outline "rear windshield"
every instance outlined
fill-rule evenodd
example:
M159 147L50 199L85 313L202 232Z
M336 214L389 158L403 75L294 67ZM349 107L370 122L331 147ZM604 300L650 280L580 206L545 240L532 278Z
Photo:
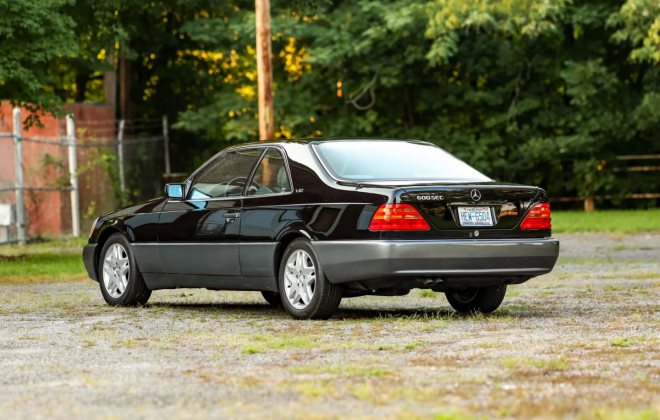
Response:
M462 182L486 182L493 181L467 164L436 146L402 141L335 141L312 145L332 176L341 180L416 180Z

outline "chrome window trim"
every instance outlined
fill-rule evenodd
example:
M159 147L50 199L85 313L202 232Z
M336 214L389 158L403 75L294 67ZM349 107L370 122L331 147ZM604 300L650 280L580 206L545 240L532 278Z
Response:
M185 202L194 201L218 201L232 199L241 199L255 197L284 196L292 194L295 190L287 153L285 148L278 144L265 144L263 145L255 145L232 147L221 151L211 158L190 175L184 183L188 186L185 195L187 196L194 180L198 173L212 162L221 157L225 154L236 151L263 148L263 151L257 159L247 178L246 187L251 183L254 174L264 155L270 147L277 148L281 153L284 161L287 174L291 187L291 191L287 193L273 194L254 196L245 195L246 188L243 189L242 195L238 196L224 197L217 197L202 199L194 199L174 200L168 199L168 202L173 201Z
M204 200L191 200L187 197L194 182L194 178L198 176L199 172L224 155L230 153L243 150L258 149L263 148L264 150L257 158L255 164L257 166L260 161L260 159L267 148L267 145L252 145L248 146L245 146L229 148L221 151L211 158L190 175L188 179L183 183L187 184L188 189L185 193L186 198L179 201L206 201ZM253 166L249 172L246 178L249 180L250 175L256 166ZM243 195L239 196L232 196L239 198L243 197ZM221 197L224 198L230 198L228 197ZM244 188L243 194L245 190Z
M291 191L287 193L283 193L258 195L245 195L247 192L247 188L244 189L244 194L243 198L261 197L276 196L284 196L293 194L295 190L293 183L293 178L292 178L287 154L285 149L279 145L267 145L259 160L253 169L247 182L246 186L251 183L258 167L263 159L269 148L273 147L279 150L282 156L283 161L287 172L287 176L291 187Z

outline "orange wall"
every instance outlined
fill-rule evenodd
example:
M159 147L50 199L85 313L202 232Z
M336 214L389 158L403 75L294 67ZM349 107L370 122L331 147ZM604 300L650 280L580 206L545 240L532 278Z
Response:
M29 236L56 236L71 233L70 198L70 191L37 191L25 190L25 196ZM60 185L58 178L64 177L68 181L68 148L60 145L40 143L24 140L23 148L24 185L32 187L50 187ZM80 133L78 141L85 141L95 137L114 138L114 108L87 104L67 104L64 108L72 110L76 124L76 131ZM104 176L101 172L91 177L81 175L79 180L80 190L81 216L91 203L108 194L107 183L97 181ZM22 133L24 138L38 138L56 141L61 141L66 132L64 120L45 115L40 117L43 127L34 126ZM14 152L12 139L0 138L0 183L10 187L15 181ZM12 104L3 101L0 105L0 133L13 133ZM90 151L85 148L78 148L77 159L79 168L83 167L89 160ZM44 165L47 154L53 159L54 165ZM28 112L23 108L21 117L23 121L29 116ZM15 201L8 194L4 202ZM99 184L99 188L92 188L95 183ZM98 168L90 170L100 172Z

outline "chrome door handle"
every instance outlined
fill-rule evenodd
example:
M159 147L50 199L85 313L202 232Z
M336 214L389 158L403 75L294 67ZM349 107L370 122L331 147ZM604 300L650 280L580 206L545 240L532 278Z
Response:
M227 213L223 215L224 218L229 219L237 219L241 217L240 213Z

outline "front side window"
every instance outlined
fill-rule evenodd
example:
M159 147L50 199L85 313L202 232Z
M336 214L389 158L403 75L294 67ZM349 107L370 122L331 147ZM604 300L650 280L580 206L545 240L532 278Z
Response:
M257 168L253 177L252 182L248 191L248 195L257 195L282 194L291 192L291 186L283 157L280 150L270 147Z
M262 147L253 149L237 150L225 154L219 157L202 170L195 178L192 184L189 199L202 199L237 196L241 196L243 192L248 177L258 158L263 151Z
M374 140L376 141L345 141L323 142L313 146L329 171L336 179L362 181L374 180L405 181L486 182L493 181L467 164L441 149L429 144L399 141Z

